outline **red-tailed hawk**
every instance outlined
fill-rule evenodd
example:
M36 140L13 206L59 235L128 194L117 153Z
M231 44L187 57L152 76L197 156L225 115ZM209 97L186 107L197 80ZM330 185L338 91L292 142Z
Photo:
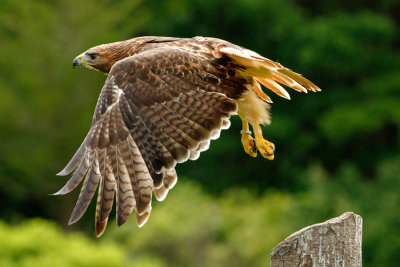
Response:
M85 178L79 198L70 218L69 225L80 219L86 210L97 188L98 192L95 225L97 237L104 232L115 195L116 202L117 224L122 225L135 210L137 225L142 226L147 220L151 211L152 193L160 201L164 199L177 180L175 164L197 159L200 153L208 148L211 139L218 138L221 130L230 127L229 117L237 113L242 120L241 141L246 153L253 157L257 156L257 149L263 157L272 160L274 156L275 145L263 138L260 124L270 124L268 102L273 102L261 89L260 84L282 97L290 99L289 95L280 83L301 92L320 91L318 87L300 75L254 52L220 39L200 37L190 38L140 37L129 40L96 46L81 54L73 60L73 66L82 66L99 71L108 75L98 100L89 132L78 150L66 167L58 175L67 175L73 172L72 176L65 186L56 195L66 194L72 190ZM254 139L249 129L249 123L254 131Z

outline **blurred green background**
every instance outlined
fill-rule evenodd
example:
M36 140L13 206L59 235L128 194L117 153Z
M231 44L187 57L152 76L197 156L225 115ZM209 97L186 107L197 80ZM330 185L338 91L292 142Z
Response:
M363 216L363 266L400 266L400 51L400 0L330 0L322 1L300 0L196 0L190 1L122 0L63 0L44 1L1 0L0 8L0 266L268 266L270 250L288 235L305 226L337 216L346 211L353 211ZM251 49L304 75L324 90L320 93L306 95L291 91L292 100L288 101L273 94L272 125L263 129L265 137L277 145L276 158L271 162L259 157L254 159L244 154L240 141L240 120L235 117L229 130L224 132L198 160L177 166L179 181L163 203L155 203L148 223L139 230L133 218L120 228L116 227L113 217L104 235L99 239L94 238L94 207L93 202L83 220L72 226L66 226L79 190L62 197L49 196L63 185L67 178L54 176L66 164L80 144L89 128L95 104L106 77L96 72L83 69L73 70L71 64L75 56L92 46L143 35L190 37L199 35L218 37Z

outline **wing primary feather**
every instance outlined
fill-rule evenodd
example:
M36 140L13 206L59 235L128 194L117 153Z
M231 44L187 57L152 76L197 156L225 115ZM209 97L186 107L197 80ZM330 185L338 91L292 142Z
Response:
M138 192L138 177L137 179L136 174L135 167L136 163L134 159L132 154L133 152L130 144L133 140L131 136L129 136L129 137L127 140L127 144L129 155L129 159L126 159L126 164L128 161L130 165L131 163L130 170L130 178L132 186L133 191L135 195L135 200L137 199L136 196L136 195Z
M57 174L57 176L65 176L71 173L79 164L86 153L86 148L85 143L86 141L84 140L81 145L72 158L64 169Z
M108 217L102 221L96 221L95 226L96 237L99 238L104 232L108 222Z
M165 175L164 180L163 182L164 186L168 188L168 189L172 189L175 185L177 182L177 174L175 169L173 169L165 172L166 176Z
M163 183L159 188L155 189L154 190L154 196L155 194L157 200L159 201L163 201L166 197L170 189L175 185L177 181L177 177L175 169L171 169L173 170L164 171L163 174Z
M75 171L71 178L68 181L63 188L62 188L57 192L52 195L63 195L70 192L79 185L82 179L86 174L93 162L93 157L94 151L89 151L91 152L87 152L85 156L79 166Z
M100 202L99 221L101 222L107 219L112 209L114 199L114 195L116 190L116 178L114 174L113 165L114 162L112 158L115 154L114 151L115 147L112 147L106 150L105 167L103 179L104 182L102 184L99 191L100 198Z
M72 213L68 224L73 224L81 218L85 212L95 192L101 177L99 169L99 163L96 154L95 156L94 163L89 172L86 179L76 205Z
M120 151L123 149L122 145L126 145L126 141L120 144L119 144L116 151L116 155L118 170L117 195L117 225L120 226L125 223L131 214L136 204L135 199L134 193L132 189L132 186L127 168L124 161L124 151Z
M149 209L150 210L145 211L144 213L140 215L141 214L136 213L136 219L138 227L142 227L147 221L150 215L151 207L151 205Z
M151 176L144 160L136 144L132 138L128 138L128 145L129 151L133 164L135 176L135 184L136 188L135 195L135 199L137 199L136 211L136 215L137 223L140 226L144 224L150 214L151 208L151 196L155 181ZM144 215L148 212L147 216Z
M101 178L99 182L99 190L97 200L96 208L95 225L95 229L96 237L100 237L103 233L106 227L107 223L107 218L104 220L100 221L100 212L101 208L100 204L101 200L101 196L102 194L100 190L102 190L104 182L104 178Z
M101 176L99 183L98 197L97 198L96 208L95 227L96 237L100 237L103 233L106 227L108 219L108 217L102 220L100 220L101 216L102 206L102 200L104 196L104 184L106 183L105 172L106 149L98 152L99 158L98 156L100 174Z
M163 186L157 189L154 189L154 194L157 200L159 201L163 201L167 195L167 194L169 190L169 189Z

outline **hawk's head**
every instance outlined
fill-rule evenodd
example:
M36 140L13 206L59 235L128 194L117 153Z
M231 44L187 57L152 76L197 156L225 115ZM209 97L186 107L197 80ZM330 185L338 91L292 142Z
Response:
M77 66L81 66L99 71L105 74L108 74L112 66L118 61L124 58L132 55L136 53L137 48L130 40L118 42L96 46L89 49L76 57L73 61L73 67Z

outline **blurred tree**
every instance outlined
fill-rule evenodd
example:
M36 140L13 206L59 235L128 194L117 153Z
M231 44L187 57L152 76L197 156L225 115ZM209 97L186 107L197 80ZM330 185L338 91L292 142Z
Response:
M0 265L5 267L22 266L27 266L31 267L40 266L106 266L128 266L124 264L126 255L122 247L110 242L106 244L96 244L82 234L75 234L65 235L55 224L44 220L37 219L27 221L22 224L15 226L11 226L0 222L0 233L1 237L0 242ZM142 266L155 266L143 264Z

